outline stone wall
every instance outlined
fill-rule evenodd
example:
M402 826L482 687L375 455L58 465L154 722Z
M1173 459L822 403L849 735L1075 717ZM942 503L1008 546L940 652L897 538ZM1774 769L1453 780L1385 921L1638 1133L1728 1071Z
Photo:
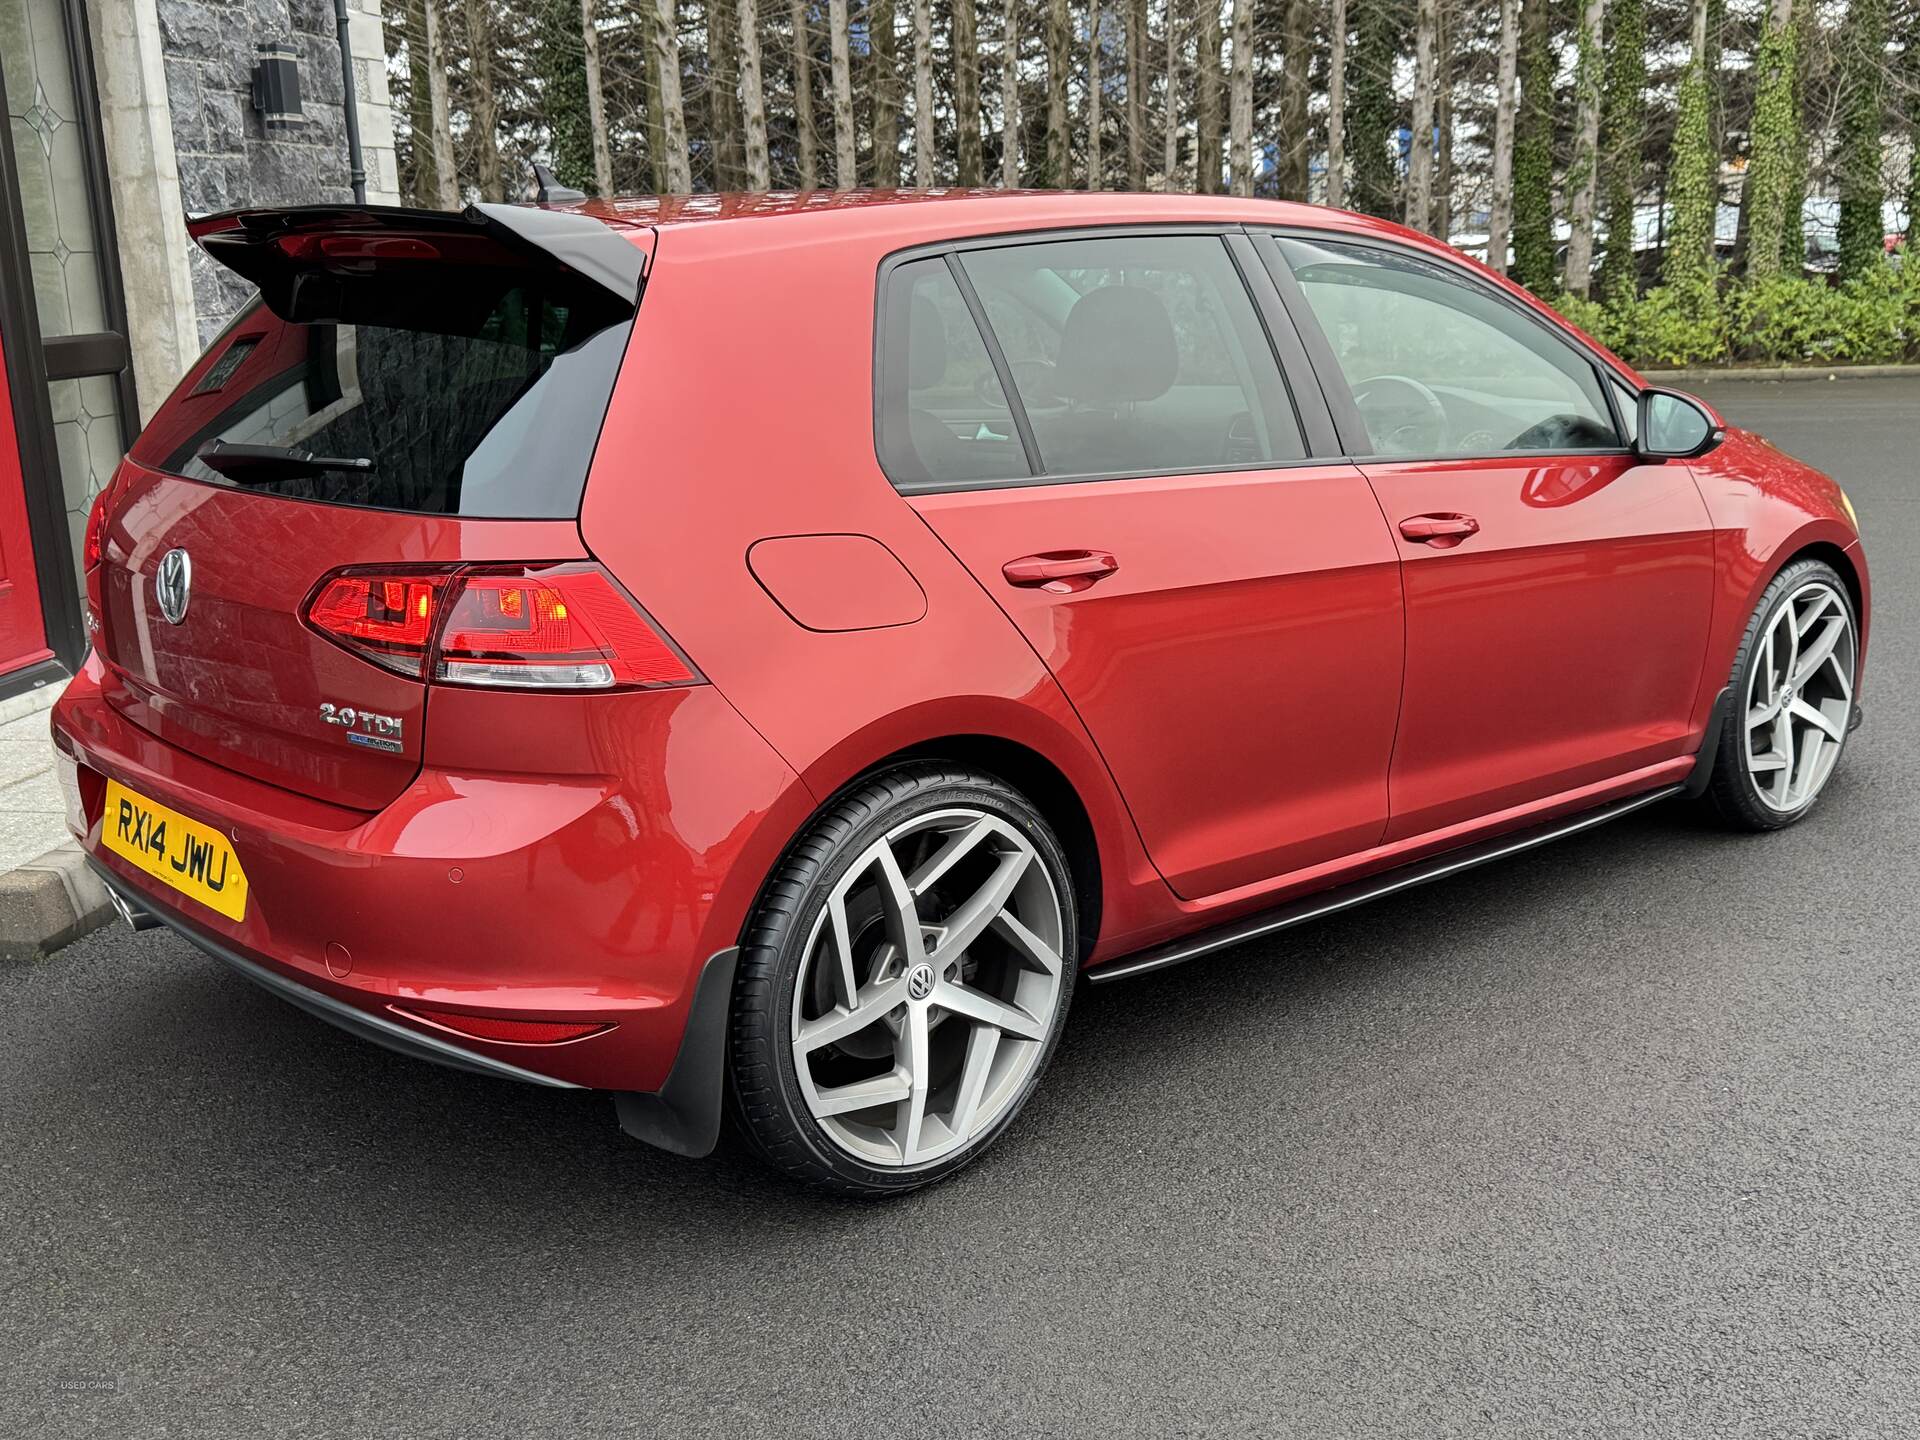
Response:
M166 89L182 202L189 215L253 205L290 205L351 201L334 0L157 0ZM350 0L356 88L370 203L398 204L398 185L378 0ZM252 105L252 71L261 44L287 45L298 57L304 124L267 126ZM190 254L197 332L204 346L247 300L252 288L195 249Z

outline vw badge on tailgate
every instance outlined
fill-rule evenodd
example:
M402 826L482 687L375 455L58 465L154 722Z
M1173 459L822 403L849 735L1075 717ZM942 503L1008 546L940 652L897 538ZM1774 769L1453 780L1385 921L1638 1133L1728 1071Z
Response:
M187 550L176 548L167 552L161 559L155 578L155 597L161 614L170 624L179 625L185 617L190 601L191 579L191 562Z

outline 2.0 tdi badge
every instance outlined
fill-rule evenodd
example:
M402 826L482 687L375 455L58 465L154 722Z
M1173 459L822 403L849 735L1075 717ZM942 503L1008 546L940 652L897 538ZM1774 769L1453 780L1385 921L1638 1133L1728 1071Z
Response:
M403 722L401 718L324 702L319 706L320 716L325 723L346 728L348 743L389 753L400 753L403 749Z

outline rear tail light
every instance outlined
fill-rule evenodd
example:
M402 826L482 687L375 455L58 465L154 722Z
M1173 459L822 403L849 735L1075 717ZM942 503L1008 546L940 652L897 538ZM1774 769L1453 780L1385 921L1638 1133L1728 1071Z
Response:
M100 643L102 631L103 587L100 569L104 559L108 503L111 490L110 484L96 495L90 507L83 535L82 556L82 576L84 595L84 623L90 645Z
M83 545L83 572L91 572L100 565L104 557L107 502L109 491L103 488L95 497L89 511L84 532Z
M660 687L698 683L700 676L596 563L471 568L444 572L342 571L324 580L306 609L307 622L336 644L399 673L452 685L570 691Z
M696 678L690 667L623 595L599 566L589 563L499 572L463 573L438 649L434 678L450 683L527 688L580 689L688 684Z
M370 573L342 573L325 582L307 607L307 621L336 643L384 667L417 678L425 675L428 652L439 611L438 596L452 578L448 575L401 576Z

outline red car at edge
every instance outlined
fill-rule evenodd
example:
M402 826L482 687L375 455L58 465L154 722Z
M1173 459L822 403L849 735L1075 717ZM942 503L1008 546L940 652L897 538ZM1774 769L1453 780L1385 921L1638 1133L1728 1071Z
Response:
M74 831L134 925L165 924L269 990L379 1044L497 1078L609 1091L630 1134L688 1155L709 1151L725 1116L789 1175L850 1194L897 1193L953 1172L1006 1131L1044 1071L1081 973L1095 982L1183 961L1683 794L1707 798L1735 828L1783 827L1815 805L1858 721L1870 588L1853 509L1836 483L1634 373L1517 288L1427 237L1345 212L1214 197L906 191L473 208L460 215L365 207L241 211L191 223L204 251L261 290L159 410L94 508L84 545L91 652L53 713Z

